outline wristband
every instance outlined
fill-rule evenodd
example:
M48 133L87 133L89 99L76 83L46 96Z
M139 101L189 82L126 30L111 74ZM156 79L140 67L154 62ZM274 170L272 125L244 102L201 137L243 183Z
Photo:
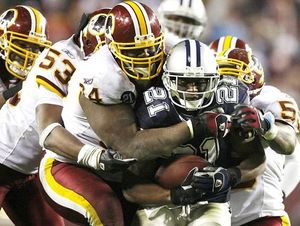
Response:
M233 187L239 183L241 179L241 170L237 167L230 167L232 168L228 168L227 171L229 175L230 183L231 187Z
M267 123L268 125L268 130L263 134L262 135L263 138L269 141L275 139L278 133L278 127L275 123L275 119L274 115L270 112L268 112L263 115L264 119Z
M63 126L59 123L52 123L48 125L42 132L39 137L39 143L42 148L46 148L44 146L45 139L46 140L49 135L56 127L61 126Z
M192 122L190 119L187 121L186 122L188 127L191 135L191 138L194 138L194 134Z
M279 130L277 125L273 124L267 132L263 135L261 136L268 141L270 141L274 139L275 139L276 135L277 137L278 131Z
M78 164L86 166L98 170L98 169L105 170L105 169L104 165L100 163L101 154L102 154L104 150L91 145L85 144L80 150L77 157L77 162Z

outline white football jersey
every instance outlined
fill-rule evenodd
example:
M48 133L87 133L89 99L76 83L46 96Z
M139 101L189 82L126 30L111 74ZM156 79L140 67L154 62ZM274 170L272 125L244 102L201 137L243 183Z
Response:
M244 189L233 189L231 195L232 219L232 225L235 226L241 225L260 217L269 216L288 216L284 209L282 187L282 183L284 172L284 167L286 159L285 155L278 154L269 147L265 148L266 160L266 170L262 175L258 177L256 182L253 187L251 187ZM273 86L264 86L260 94L251 100L251 104L265 112L269 111L273 113L276 119L284 120L297 127L298 107L294 99Z
M123 96L129 93L136 96L135 86L124 73L116 62L108 48L108 46L104 45L87 60L81 62L69 83L68 94L64 101L62 116L64 123L66 129L82 141L83 143L98 146L101 140L94 132L89 124L85 115L80 105L78 98L81 92L88 98L94 102L100 104L115 104L122 103ZM63 157L54 153L47 153L51 156L60 161L70 162L71 160Z
M36 173L41 156L41 148L38 143L39 137L36 129L35 114L35 108L37 104L39 96L39 90L36 78L44 76L49 80L40 80L43 81L47 81L62 75L67 71L63 70L70 70L70 64L65 62L77 61L75 59L82 59L79 48L69 39L55 44L49 49L44 50L38 58L33 68L24 82L22 89L15 97L10 98L2 108L0 112L0 131L1 135L0 140L0 160L2 164L17 171L27 174ZM74 59L67 55L66 50L73 51ZM62 95L65 91L64 88L57 85L55 87L59 87ZM62 64L68 64L65 69L59 66ZM76 62L71 63L76 65ZM53 84L57 81L52 81Z
M39 85L39 91L38 95L39 97L37 105L44 103L58 105L63 105L63 98L67 95L68 91L68 84L76 69L80 61L84 59L84 55L78 46L74 43L73 36L66 40L60 41L54 44L48 52L43 62L40 67L41 71L36 75L36 81Z

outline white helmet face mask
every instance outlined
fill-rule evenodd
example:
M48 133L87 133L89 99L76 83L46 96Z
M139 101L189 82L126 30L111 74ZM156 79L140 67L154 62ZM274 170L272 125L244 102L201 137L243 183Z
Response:
M159 5L158 11L162 25L166 30L166 31L174 34L181 38L199 39L203 31L206 24L207 18L206 11L202 0L165 0Z
M164 67L163 81L166 88L172 101L175 105L185 109L185 110L192 111L207 107L211 104L218 84L219 78L217 71L217 64L212 50L207 45L196 40L184 40L173 47L170 52L166 60Z

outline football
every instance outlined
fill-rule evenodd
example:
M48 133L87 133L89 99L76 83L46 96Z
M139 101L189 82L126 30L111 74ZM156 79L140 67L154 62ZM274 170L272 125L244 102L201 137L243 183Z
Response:
M211 164L205 160L205 159L195 155L184 155L186 156L181 156L174 158L169 159L164 162L158 169L156 172L155 177L156 182L162 186L163 187L167 189L173 188L180 185L184 180L188 174L190 170L194 168L195 167L199 167L197 168L201 169Z

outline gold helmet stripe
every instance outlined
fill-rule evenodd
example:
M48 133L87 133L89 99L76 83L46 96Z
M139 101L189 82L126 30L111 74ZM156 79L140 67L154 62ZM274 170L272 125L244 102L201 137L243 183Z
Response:
M139 7L143 14L146 26L147 31L146 31L147 33L146 34L152 33L151 29L150 20L147 13L145 9L139 2L135 2Z
M230 36L225 36L224 39L223 47L222 51L224 51L232 47L232 38L234 37Z
M35 15L36 21L36 32L39 33L45 34L46 30L46 19L37 9L33 8L32 9Z
M28 11L31 17L32 24L31 25L31 31L35 33L44 34L45 32L46 24L46 20L41 14L39 11L32 7L25 6L21 6L24 8Z
M132 1L128 1L120 4L126 8L129 13L133 21L136 36L145 35L146 35L151 32L150 31L149 29L150 27L149 20L146 12L144 8L139 3Z

